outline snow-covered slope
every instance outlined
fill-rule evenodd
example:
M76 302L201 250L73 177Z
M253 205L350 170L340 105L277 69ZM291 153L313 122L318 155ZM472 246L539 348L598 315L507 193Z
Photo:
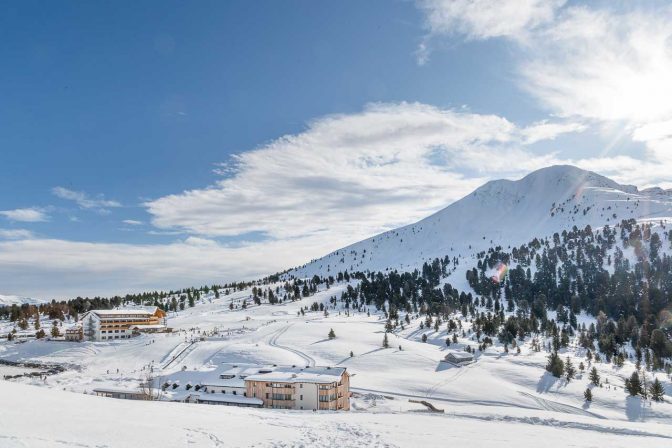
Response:
M26 304L38 305L42 302L38 299L23 297L12 295L4 295L0 294L0 306L9 306L13 304L16 304L20 305L25 303Z
M589 224L594 228L617 224L623 219L652 220L668 220L672 215L672 190L653 188L642 190L630 185L621 185L603 176L571 166L553 166L536 171L517 181L499 180L488 182L467 196L442 210L414 224L386 232L336 251L293 270L290 274L302 277L335 273L345 270L411 270L436 257L466 257L476 252L498 245L506 247L527 243L535 237L545 237L575 226L582 228Z
M426 447L446 445L446 439L466 447L504 446L535 447L561 437L566 446L587 446L633 447L644 443L648 448L669 446L671 433L666 425L651 426L639 423L623 423L617 427L587 417L575 416L561 420L545 415L535 419L523 418L493 419L486 416L434 415L419 413L307 413L299 411L274 411L230 407L116 400L0 382L0 394L7 399L0 422L0 446L9 448L70 446L89 447L127 447L148 446L175 447L402 447L421 446Z

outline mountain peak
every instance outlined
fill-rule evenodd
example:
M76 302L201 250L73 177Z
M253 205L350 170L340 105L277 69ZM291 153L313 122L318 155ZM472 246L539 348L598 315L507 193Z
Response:
M524 244L536 237L543 238L574 227L583 228L588 225L595 229L608 225L616 225L624 219L672 220L672 192L654 188L640 191L634 186L620 184L599 174L569 165L556 165L537 170L517 180L496 180L488 182L470 194L419 222L396 229L356 243L312 262L294 271L297 276L309 276L345 270L411 270L436 257L469 257L479 251L498 245L506 247Z

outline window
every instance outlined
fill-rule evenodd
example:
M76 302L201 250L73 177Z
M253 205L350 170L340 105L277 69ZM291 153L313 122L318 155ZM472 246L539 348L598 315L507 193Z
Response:
M303 400L303 395L300 395L300 400Z

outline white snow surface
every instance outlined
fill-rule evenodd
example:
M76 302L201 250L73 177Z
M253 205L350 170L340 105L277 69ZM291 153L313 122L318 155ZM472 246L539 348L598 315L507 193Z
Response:
M315 301L326 305L348 285L342 282L301 301L229 310L230 301L237 303L250 292L242 291L218 299L204 298L195 307L170 315L169 324L177 333L145 335L129 340L106 342L31 341L19 344L0 341L0 359L63 363L70 369L45 379L25 378L0 382L3 404L0 422L0 447L105 446L111 447L162 446L352 447L357 446L393 447L442 446L451 442L477 447L517 445L531 447L557 440L568 446L668 446L672 441L672 384L663 373L656 374L666 389L666 403L652 403L626 396L622 381L635 369L630 361L620 369L610 364L596 364L605 385L593 389L594 401L588 405L582 398L589 381L585 373L570 383L552 377L544 371L547 353L532 350L529 340L522 345L520 354L505 352L499 343L478 354L474 363L461 368L442 361L448 352L477 344L469 333L470 323L461 321L468 334L447 348L445 323L438 332L419 326L422 319L412 316L411 324L389 335L391 349L382 349L385 319L371 308L371 315L329 307L329 316L321 312L296 313ZM200 404L125 401L89 395L99 387L137 390L150 363L159 381L179 384L177 390L168 389L163 400L178 399L186 395L186 385L209 381L228 369L232 363L327 366L345 366L351 375L351 412L322 412L237 408ZM575 366L586 359L574 340L561 354L572 358ZM429 415L425 407L407 400L427 400L446 413ZM581 314L580 321L589 322L591 318ZM327 338L332 328L337 338ZM217 327L218 335L208 335Z

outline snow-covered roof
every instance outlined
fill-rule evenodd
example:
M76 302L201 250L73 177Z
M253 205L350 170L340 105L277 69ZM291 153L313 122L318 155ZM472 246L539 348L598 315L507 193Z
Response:
M129 327L132 329L148 330L157 329L162 329L166 328L166 325L160 324L150 324L146 325L138 324L137 325L133 325Z
M126 316L149 316L153 314L153 312L143 309L114 309L112 310L92 310L89 312L101 316L109 316L113 317Z
M456 352L451 352L446 355L446 357L450 356L454 358L455 359L466 360L470 360L474 359L473 355L470 353L462 351L454 351Z
M298 383L324 383L339 382L346 369L343 367L309 367L305 368L291 367L275 367L272 372L247 376L246 380L261 381Z
M104 393L127 394L133 394L137 395L142 394L142 392L138 390L118 388L106 388L102 387L104 388L97 388L93 389L94 394L95 393Z
M227 403L243 404L254 405L263 405L263 401L258 398L246 397L241 395L223 394L216 394L218 393L209 394L193 394L192 396L196 397L197 400L201 401L205 401Z

